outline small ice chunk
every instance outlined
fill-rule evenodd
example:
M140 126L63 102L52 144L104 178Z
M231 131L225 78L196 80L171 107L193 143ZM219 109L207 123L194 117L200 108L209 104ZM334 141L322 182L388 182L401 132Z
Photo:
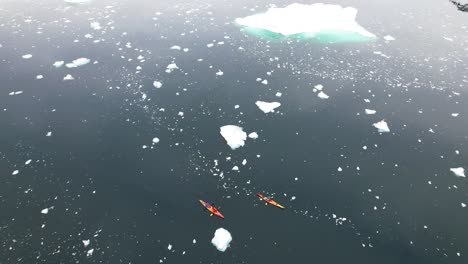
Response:
M316 95L321 99L327 99L330 97L322 91Z
M154 145L155 144L156 144L160 142L160 139L156 137L155 138L154 137L152 141Z
M268 83L268 81L266 79L261 82L261 83L265 85L269 84Z
M51 137L52 136L52 132L50 131L48 132L47 132L46 136L49 137Z
M376 110L366 109L365 110L365 114L369 115L373 115L376 114Z
M344 170L340 167L338 167L337 171L341 172L342 171Z
M66 81L69 80L74 80L74 77L72 75L68 74L62 79Z
M323 85L319 84L317 85L315 85L314 88L320 91L323 89Z
M89 239L87 240L82 240L82 242L85 248L86 247L90 245L90 240Z
M170 243L168 246L168 250L171 250L172 249L172 245Z
M374 127L378 129L378 132L382 133L386 133L390 132L390 130L387 123L383 120L382 120L378 122L373 124Z
M245 159L243 159L242 164L243 165L245 166L247 164L247 160Z
M239 171L239 167L238 166L234 166L232 169L232 170L237 171Z
M90 61L90 59L84 58L79 58L77 59L72 61L72 63L68 63L67 62L66 67L70 68L74 68L82 66L88 64Z
M451 171L458 177L466 177L465 174L465 169L463 167L459 167L457 168L450 168L450 172Z
M194 245L196 243L196 239L193 239L192 243L193 242Z
M178 66L174 63L169 64L166 68L166 72L168 73L171 73L173 70L178 69Z
M274 112L274 108L275 109L280 106L281 106L281 103L277 102L271 102L257 101L256 104L260 110L261 110L265 113Z
M220 128L220 133L224 138L229 146L230 146L232 150L234 150L244 145L247 138L247 134L243 131L242 127L237 126L233 125L227 125Z
M454 117L458 117L459 115L459 113L452 113L451 116Z
M49 212L49 208L46 208L40 211L42 212L40 213L44 214L48 214Z
M90 25L91 28L95 30L97 30L102 29L102 28L99 22L91 22Z
M464 209L467 205L465 203L461 203L461 205Z
M156 88L158 88L158 89L162 87L162 82L156 80L156 81L153 82L153 86Z
M231 236L230 232L223 228L220 228L215 231L214 236L211 241L211 243L220 251L224 253L229 246L229 245L232 240L232 236Z
M63 66L64 62L65 61L58 61L54 62L53 66L56 68L59 68Z
M36 79L40 80L38 79L43 79L43 75L38 75L37 74Z
M22 58L24 59L28 59L32 58L32 55L30 54L25 54L27 55L23 55Z
M276 97L281 97L282 95L282 93L281 92L277 92L276 95Z
M222 76L224 74L220 69L216 74L216 76Z
M175 45L169 48L172 50L181 50L181 47L177 45Z
M19 170L14 170L12 173L12 175L17 175L19 172Z
M94 249L91 249L87 251L87 257L91 257L94 251Z
M258 138L258 134L255 132L253 132L249 134L248 137L252 139L257 139Z
M393 41L396 39L390 35L386 35L385 37L384 35L384 39L387 41Z
M26 161L25 164L26 165L28 165L33 161L30 159Z

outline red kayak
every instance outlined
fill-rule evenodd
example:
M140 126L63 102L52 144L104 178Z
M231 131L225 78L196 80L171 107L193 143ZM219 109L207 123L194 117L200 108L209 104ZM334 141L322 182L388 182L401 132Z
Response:
M218 217L224 219L224 216L217 210L218 209L214 207L208 203L202 200L199 200L200 203L211 213L210 216L216 215Z
M268 197L266 197L259 193L257 193L257 195L261 200L265 202L265 205L271 204L272 205L282 209L285 209L285 207L279 204L270 198Z

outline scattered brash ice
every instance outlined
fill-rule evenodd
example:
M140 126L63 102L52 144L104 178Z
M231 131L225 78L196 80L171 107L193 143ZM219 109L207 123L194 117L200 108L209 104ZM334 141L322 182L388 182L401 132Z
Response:
M374 127L378 129L378 132L382 133L386 133L390 132L390 130L387 123L383 120L373 124Z
M278 108L282 104L278 102L271 102L257 101L256 104L260 110L261 110L265 113L275 112L274 111L274 109Z
M232 240L232 236L231 236L230 232L223 228L220 228L216 230L214 236L211 241L211 243L220 251L224 253L229 246L229 245Z
M247 138L247 134L244 132L242 128L234 125L227 125L220 128L220 133L224 138L229 146L234 150L244 145Z
M254 15L243 18L238 18L234 21L241 25L253 28L266 30L286 36L305 33L310 34L314 36L319 33L333 33L337 32L344 33L354 33L369 38L375 38L376 36L365 29L356 22L357 9L350 7L343 8L339 5L334 5L318 3L309 5L305 4L294 3L282 8L272 7L264 13Z
M178 69L178 66L174 63L169 64L166 68L166 72L168 73L171 73L173 70Z

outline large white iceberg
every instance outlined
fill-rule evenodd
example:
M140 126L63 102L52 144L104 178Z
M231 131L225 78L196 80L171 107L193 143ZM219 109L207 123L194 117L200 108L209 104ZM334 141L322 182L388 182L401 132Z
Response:
M216 230L214 236L211 241L211 243L220 251L224 253L229 246L229 245L232 240L232 236L231 236L230 232L223 228L220 228Z
M280 106L281 106L281 103L277 102L271 102L257 101L256 104L260 110L264 112L265 113L274 112L274 108L275 109Z
M224 138L229 146L234 150L244 145L247 138L247 134L243 131L242 127L240 127L233 125L227 125L220 128L220 133Z
M318 3L309 5L305 4L293 3L283 8L273 7L269 9L264 13L249 16L242 18L238 18L234 21L241 25L253 28L266 30L286 36L305 33L313 35L320 33L353 33L370 38L375 38L376 36L365 29L356 22L357 9L350 7L343 8L339 5L334 5Z

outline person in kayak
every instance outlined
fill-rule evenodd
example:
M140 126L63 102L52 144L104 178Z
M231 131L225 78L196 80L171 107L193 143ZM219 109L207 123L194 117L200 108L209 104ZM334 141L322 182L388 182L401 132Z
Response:
M459 2L457 2L453 0L449 0L449 2L450 2L455 5L456 5L458 10L464 12L468 12L468 4L462 4Z

